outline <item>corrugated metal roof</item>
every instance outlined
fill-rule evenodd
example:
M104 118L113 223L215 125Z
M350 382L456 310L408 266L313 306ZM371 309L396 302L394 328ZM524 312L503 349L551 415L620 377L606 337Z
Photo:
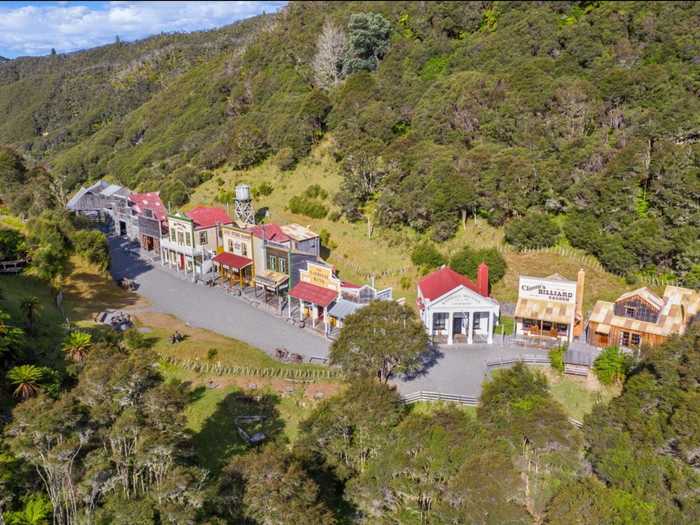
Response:
M338 319L343 320L347 317L355 312L365 306L365 304L356 303L351 301L346 300L341 298L328 310L328 314Z
M123 189L123 187L119 185L115 184L110 184L100 192L102 195L107 196L111 196Z
M570 324L574 318L575 304L533 299L519 298L515 308L514 317L518 318L539 320L565 324Z
M88 192L88 189L82 186L75 195L70 199L66 205L67 209L74 210L77 205L82 197Z
M292 239L296 241L302 241L318 237L318 235L310 229L295 223L290 223L292 224L282 225L281 228L282 232Z

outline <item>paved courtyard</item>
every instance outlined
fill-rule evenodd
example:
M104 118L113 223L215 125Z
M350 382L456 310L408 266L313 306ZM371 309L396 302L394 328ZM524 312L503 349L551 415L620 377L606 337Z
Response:
M237 298L226 295L220 288L212 288L183 279L154 263L146 262L127 249L127 244L120 238L110 238L111 270L115 278L127 277L135 280L138 285L137 292L151 302L153 311L172 314L191 325L211 330L245 342L272 354L277 347L285 347L290 351L302 354L307 362L310 357L327 357L330 343L322 337L293 326L266 312L257 309Z
M485 344L441 346L434 352L432 362L428 363L425 371L413 378L399 378L393 381L402 394L408 394L420 391L428 391L449 394L472 396L478 397L481 392L481 385L488 375L487 361L521 357L525 355L532 356L547 356L547 351L517 346L507 341L503 344L499 337L495 337L494 344L490 345Z

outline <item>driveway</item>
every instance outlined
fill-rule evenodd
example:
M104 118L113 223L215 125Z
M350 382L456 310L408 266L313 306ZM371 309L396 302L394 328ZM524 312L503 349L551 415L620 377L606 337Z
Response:
M138 283L137 292L149 300L154 311L172 314L191 325L211 330L226 336L240 340L272 354L277 347L285 347L290 351L303 355L307 361L311 357L327 357L329 352L329 342L323 338L288 324L283 320L251 306L236 298L228 296L219 289L193 283L174 275L157 264L145 262L126 248L127 244L120 238L110 238L111 272L115 278L129 277Z
M441 345L433 353L431 361L423 372L412 378L398 378L393 381L400 393L404 395L420 391L425 391L478 397L481 392L481 386L484 380L488 378L487 361L534 355L548 356L546 351L518 346L507 341L503 345L496 336L494 344L490 345L483 344L465 345Z

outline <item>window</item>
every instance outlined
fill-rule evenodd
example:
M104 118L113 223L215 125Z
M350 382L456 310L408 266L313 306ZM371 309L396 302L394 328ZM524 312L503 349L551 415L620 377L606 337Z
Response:
M625 331L624 330L621 334L621 338L620 342L622 346L629 346L630 342L630 333Z
M636 312L636 308L635 308L631 306L625 305L624 310L625 316L634 318Z
M631 341L632 345L639 346L641 341L640 334L632 333L631 336Z
M228 252L233 253L234 253L234 244L232 239L228 239L228 243L227 244L228 248Z
M171 229L170 232L170 238L172 242L176 242L176 233L174 229Z
M242 256L247 256L247 245L244 243L240 243L240 252Z
M186 245L188 246L192 246L192 239L190 231L185 233L186 239Z
M208 242L208 236L206 231L201 231L199 234L199 241L200 245L206 245Z
M182 231L178 231L177 234L177 241L180 245L184 244L184 236Z
M284 258L280 257L279 259L278 257L278 262L279 272L282 273L287 273L287 260Z
M272 255L268 255L268 270L273 271L277 271L277 259L276 257Z
M446 322L448 318L449 314L445 313L437 313L433 315L433 330L446 330Z
M481 317L478 313L474 313L473 316L473 328L474 330L478 330L480 329Z

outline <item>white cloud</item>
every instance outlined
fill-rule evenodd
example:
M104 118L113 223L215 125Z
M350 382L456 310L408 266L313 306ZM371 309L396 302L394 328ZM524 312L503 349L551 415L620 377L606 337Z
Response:
M59 52L68 52L106 44L114 41L117 34L125 42L164 32L186 32L213 28L266 12L273 12L287 2L224 1L220 2L182 2L164 1L140 2L116 1L85 5L79 5L63 2L52 4L41 4L3 8L0 3L0 55L7 56L37 55L48 54L53 47Z

